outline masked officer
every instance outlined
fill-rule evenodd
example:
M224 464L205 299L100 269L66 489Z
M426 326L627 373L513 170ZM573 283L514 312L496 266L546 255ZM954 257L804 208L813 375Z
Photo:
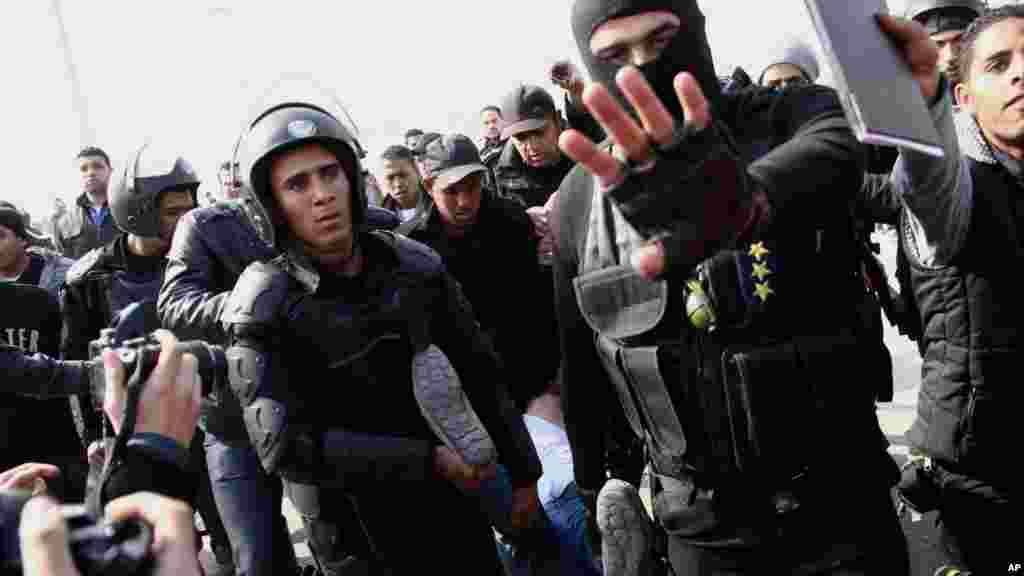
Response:
M122 309L135 302L157 299L174 230L180 217L196 207L199 181L195 171L188 161L177 154L152 145L145 145L138 149L115 177L108 202L119 234L110 242L85 254L69 271L61 296L66 331L61 350L65 359L89 359L89 345ZM219 564L218 573L233 573L230 548L209 488L208 474L200 474L199 509L212 540L214 552ZM100 416L92 407L91 399L83 398L79 404L82 440L88 445L99 439L102 432ZM202 435L193 444L192 455L202 470L206 469L202 448ZM160 325L146 326L147 331L156 330Z
M888 352L864 327L865 286L860 276L860 251L851 216L863 175L863 157L833 91L815 85L776 92L758 87L721 94L699 7L693 0L634 1L576 0L571 22L583 59L597 85L586 87L584 102L616 144L597 146L576 132L562 135L560 146L581 164L563 181L554 218L557 238L555 272L563 358L563 405L578 487L587 497L601 533L605 575L635 574L652 566L646 541L654 535L633 487L614 479L605 485L604 430L623 421L646 443L653 475L654 514L667 539L667 556L676 574L773 573L907 573L909 560L888 490L898 477L873 410L878 391L892 385ZM933 51L931 64L921 89L930 100L939 91ZM930 43L919 28L914 47Z
M361 171L348 132L333 116L307 104L283 104L267 110L253 122L241 150L242 175L256 227L282 254L272 261L253 263L245 270L223 308L222 319L234 345L228 350L231 384L242 405L246 427L265 468L284 478L292 501L303 516L325 573L340 573L345 567L333 553L337 503L346 498L341 486L355 501L368 538L371 560L400 574L442 570L447 573L500 574L491 530L474 497L462 493L493 472L495 455L508 470L513 488L513 526L540 514L535 488L541 467L524 425L509 400L496 355L474 319L457 283L446 273L435 251L392 233L367 231ZM428 557L408 552L409 525L444 516L446 529L417 531L415 546L434 551Z

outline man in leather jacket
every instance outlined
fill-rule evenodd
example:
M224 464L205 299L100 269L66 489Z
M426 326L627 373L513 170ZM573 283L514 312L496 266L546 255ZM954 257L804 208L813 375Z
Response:
M242 404L244 424L266 470L284 477L289 494L306 521L323 572L343 573L349 559L338 553L340 527L348 520L338 506L353 498L368 541L367 560L400 573L420 572L424 559L404 555L406 533L401 524L404 518L451 517L448 534L420 534L431 549L442 549L456 526L462 548L457 571L476 574L500 572L488 524L474 497L461 493L486 476L496 456L509 472L513 488L513 526L540 513L535 488L540 466L524 426L515 414L498 371L500 364L476 323L457 284L445 271L437 254L422 245L388 233L366 231L364 194L358 161L348 131L328 113L307 104L283 104L267 110L253 122L240 150L243 181L254 199L252 218L269 242L283 252L272 261L252 263L239 278L221 317L232 338L228 353L232 389ZM301 363L303 379L288 378ZM365 406L387 406L386 410L368 413ZM313 382L343 383L341 390Z

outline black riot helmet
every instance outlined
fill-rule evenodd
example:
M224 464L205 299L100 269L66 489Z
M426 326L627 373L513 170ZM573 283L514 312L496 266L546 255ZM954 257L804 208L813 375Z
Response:
M598 27L611 20L647 12L662 11L676 15L680 21L680 30L657 59L639 68L661 101L677 120L683 119L683 112L673 86L675 76L684 71L692 73L713 108L721 95L721 87L714 69L711 50L707 40L704 16L695 0L575 0L572 10L572 29L583 60L593 81L603 83L628 111L633 109L616 85L615 77L620 65L602 61L592 54L590 47L591 36Z
M270 246L276 247L279 240L276 228L283 226L270 189L270 169L273 158L283 152L308 144L320 144L332 152L338 159L350 182L352 228L355 234L365 228L366 208L366 192L359 156L361 149L352 134L335 116L312 104L295 102L276 105L259 114L240 139L236 147L235 161L239 163L240 178L243 196L247 196L244 206L262 239Z
M985 3L980 0L909 0L904 16L920 23L925 27L929 34L936 34L949 31L966 29L968 25L985 11L986 7Z
M191 192L193 204L197 201L196 195L200 182L191 164L178 154L159 149L146 143L125 163L109 196L109 206L115 223L120 230L141 237L158 238L161 233L159 206L160 193L170 190L187 190Z

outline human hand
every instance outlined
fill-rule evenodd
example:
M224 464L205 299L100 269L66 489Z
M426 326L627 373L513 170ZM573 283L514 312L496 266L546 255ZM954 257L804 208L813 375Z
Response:
M56 479L60 474L59 468L50 464L32 463L25 463L16 467L0 473L0 491L31 491L35 493L45 492L46 488L45 479Z
M546 206L537 206L525 209L537 236L542 238L550 233L549 215L550 211Z
M654 147L671 145L677 130L676 121L638 69L627 65L618 72L616 79L618 86L636 111L640 121L640 126L601 84L591 84L583 92L583 102L625 158L640 169L653 168L655 162ZM597 177L603 192L621 183L626 176L625 165L607 151L600 149L579 131L567 130L560 136L559 145L563 152ZM682 72L674 78L675 92L686 118L683 130L698 133L706 129L711 123L710 107L696 79L690 73ZM662 241L658 239L633 254L633 265L645 278L656 278L666 270L666 252Z
M183 446L188 446L194 434L199 411L202 388L198 373L198 361L192 354L183 354L176 348L177 340L169 331L159 330L153 334L160 343L161 349L157 365L149 377L140 396L134 433L155 433L173 439ZM103 354L106 382L104 408L117 434L121 429L125 402L127 397L126 378L124 367L113 350L105 350Z
M139 492L110 501L105 511L108 520L114 522L130 520L141 520L153 527L153 554L155 561L155 576L167 576L182 575L189 576L201 574L198 561L194 527L194 510L182 501L148 492Z
M68 531L64 516L58 503L50 497L40 496L29 500L23 507L19 524L19 539L22 561L23 574L35 576L79 576L80 572L76 569L71 554L68 538Z
M568 92L574 104L580 104L584 86L583 78L578 69L570 60L559 60L550 67L548 73L551 82Z
M938 67L939 49L922 25L916 21L900 18L885 14L879 14L877 18L879 26L886 35L901 48L904 61L909 66L912 75L919 85L926 102L933 102L938 92L940 81L940 72Z
M435 446L433 461L435 473L440 477L452 483L464 491L474 491L479 489L483 481L494 478L498 470L495 462L483 467L467 464L458 453L445 446Z

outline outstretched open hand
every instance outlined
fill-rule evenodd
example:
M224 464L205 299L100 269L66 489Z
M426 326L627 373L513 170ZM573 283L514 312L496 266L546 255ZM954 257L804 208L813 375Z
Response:
M671 144L677 128L676 121L639 70L631 66L625 66L617 73L616 83L636 111L640 121L639 125L602 84L590 84L583 91L583 102L624 157L637 166L653 165L655 161L654 148ZM625 176L625 166L610 153L601 149L583 134L575 130L568 130L560 136L559 145L563 152L596 176L604 191L620 183ZM711 121L710 107L696 79L690 73L682 72L674 78L674 88L686 118L686 130L698 133L708 127ZM666 265L665 250L661 241L656 241L634 253L632 264L643 277L654 278L664 272Z

